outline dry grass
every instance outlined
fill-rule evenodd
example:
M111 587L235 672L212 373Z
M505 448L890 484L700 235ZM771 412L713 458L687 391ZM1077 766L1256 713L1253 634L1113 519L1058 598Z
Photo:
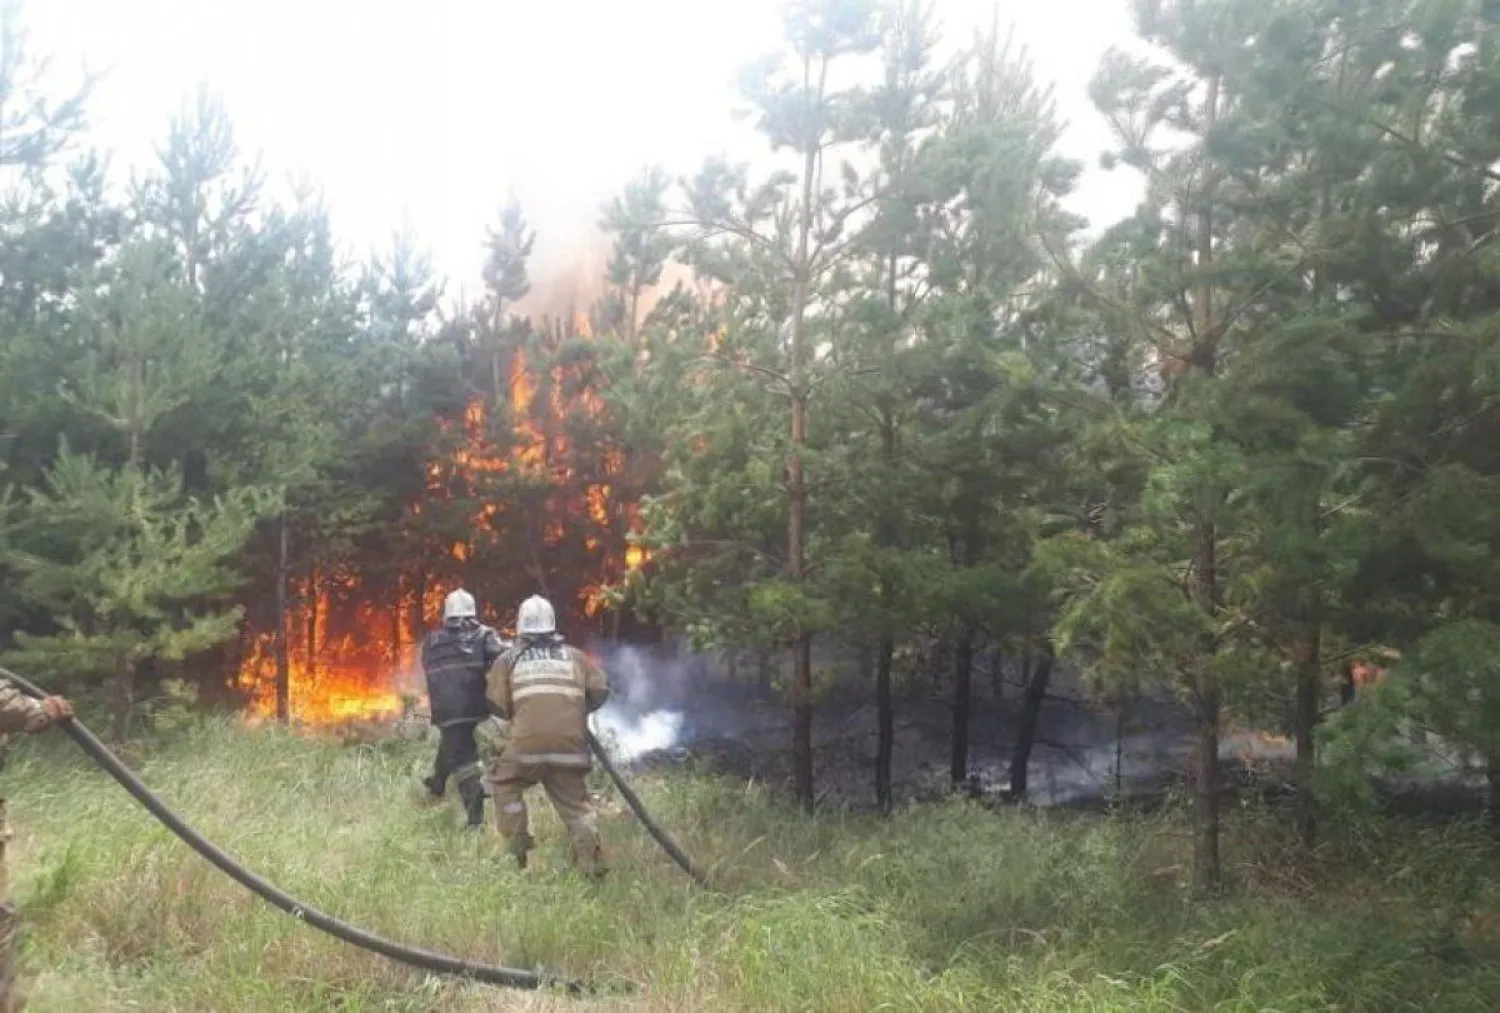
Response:
M36 1011L574 1011L1163 1010L1491 1010L1500 1005L1500 870L1476 827L1418 830L1381 824L1342 825L1335 843L1296 863L1278 825L1262 812L1237 815L1225 854L1237 887L1228 900L1194 906L1179 887L1188 843L1173 819L1071 818L988 812L957 802L904 811L889 821L832 812L811 821L770 804L756 787L683 775L639 785L645 800L716 880L723 894L697 892L612 799L602 820L616 874L597 888L566 871L557 821L538 798L538 859L526 875L511 868L493 836L462 833L456 805L424 806L416 781L431 757L412 743L338 745L214 722L143 744L143 776L196 827L298 897L395 939L491 962L552 968L589 978L613 990L588 999L512 992L427 977L319 934L250 897L171 836L61 738L18 742L4 776L16 831L12 870L27 929L24 960Z

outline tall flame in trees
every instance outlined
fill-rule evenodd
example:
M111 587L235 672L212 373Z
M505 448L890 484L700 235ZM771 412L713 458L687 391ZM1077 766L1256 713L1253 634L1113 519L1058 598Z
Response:
M524 348L512 352L508 377L509 437L497 446L488 399L474 398L459 417L442 425L454 449L427 464L425 498L408 506L414 518L423 516L423 506L452 501L451 489L484 490L498 475L523 478L539 492L522 503L480 494L467 524L468 538L448 545L443 559L401 560L410 570L394 592L357 572L321 573L288 588L287 655L292 719L310 725L398 718L410 703L420 706L426 696L416 652L424 631L437 625L446 584L439 586L423 576L439 571L468 580L466 563L486 557L493 563L498 534L512 518L539 534L544 548L555 547L570 529L581 532L589 573L579 573L577 607L587 616L597 615L604 604L606 586L646 563L647 553L620 540L621 529L639 530L639 514L635 503L616 503L615 492L625 472L624 454L613 448L572 447L568 434L580 415L584 423L604 417L604 405L596 392L566 365L534 369ZM249 698L250 715L259 720L276 716L278 653L274 630L247 637L235 683ZM571 337L593 339L586 317L573 320ZM502 566L522 573L534 559L501 559ZM580 460L588 460L587 468L573 471Z

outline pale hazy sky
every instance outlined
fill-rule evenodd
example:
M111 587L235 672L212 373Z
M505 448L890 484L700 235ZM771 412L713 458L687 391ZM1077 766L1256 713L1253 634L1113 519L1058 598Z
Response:
M404 223L412 228L451 287L476 292L483 233L509 192L518 196L539 233L534 270L539 282L578 258L602 203L642 166L655 161L683 173L716 149L743 152L744 136L730 118L732 80L739 65L776 46L779 0L29 0L26 13L33 51L54 56L54 73L63 78L84 66L107 73L91 108L94 142L113 152L119 173L150 160L171 116L204 84L227 105L245 150L260 154L274 184L302 172L325 193L337 235L357 255L385 245ZM999 11L1032 53L1040 79L1055 82L1060 113L1070 124L1063 148L1090 165L1074 207L1099 225L1126 213L1139 192L1137 181L1096 168L1106 133L1087 101L1087 84L1105 48L1129 39L1128 0L998 0ZM996 0L935 0L946 43L963 42L996 8Z

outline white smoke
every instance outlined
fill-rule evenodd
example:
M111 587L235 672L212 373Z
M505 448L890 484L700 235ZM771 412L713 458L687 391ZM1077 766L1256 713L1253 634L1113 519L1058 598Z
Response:
M651 712L635 719L605 706L594 716L596 731L606 747L617 760L628 763L647 753L668 749L676 743L682 730L683 716L682 712L661 710Z
M692 677L689 671L692 661L659 649L607 643L597 643L591 646L606 670L611 689L610 699L593 717L594 729L613 758L627 764L646 754L670 749L680 743L688 732L682 692Z

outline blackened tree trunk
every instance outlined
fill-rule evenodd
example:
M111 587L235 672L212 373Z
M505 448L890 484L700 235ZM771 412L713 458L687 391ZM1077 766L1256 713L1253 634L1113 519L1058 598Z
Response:
M808 491L805 472L809 386L807 375L805 327L812 268L810 246L819 148L810 143L804 152L797 250L793 281L788 379L790 451L786 465L786 491L788 502L788 569L792 583L800 585L806 580L806 522ZM793 641L792 695L794 714L794 734L793 741L796 800L805 811L811 814L814 804L811 692L811 633L800 630ZM805 62L805 86L811 82L811 60ZM818 100L822 100L822 85L818 86Z
M878 807L881 814L888 815L893 810L892 765L894 738L892 675L895 641L890 635L884 635L879 642L876 663L876 686L878 735L875 780Z
M307 674L312 675L316 669L320 596L318 569L314 566L309 574L308 588L306 638L305 642ZM323 621L327 621L326 614Z
M425 626L424 606L426 594L426 580L425 573L419 569L413 576L413 597L410 607L411 626L415 642L421 642Z
M1026 797L1029 786L1029 761L1034 745L1040 716L1050 682L1056 656L1049 645L1031 668L1026 681L1021 707L1017 719L1015 740L1011 760L1009 778L1010 784L1009 791L1013 800L1020 801Z
M961 632L955 646L952 742L950 765L950 780L955 787L961 787L968 780L969 729L970 725L975 629L967 624Z
M121 745L126 741L135 704L135 662L126 654L117 654L115 661L115 669L112 688L112 707L110 737L113 745Z
M794 769L795 796L799 806L809 814L813 811L815 801L813 775L811 686L811 635L804 633L797 637L793 645Z
M1220 857L1220 807L1221 797L1219 747L1221 700L1220 690L1210 666L1215 644L1207 643L1193 675L1196 731L1193 759L1194 794L1194 886L1202 894L1216 893L1222 881ZM1195 597L1205 610L1212 610L1218 601L1215 560L1216 538L1212 524L1202 524L1197 535Z
M278 522L278 561L276 581L276 606L277 622L275 634L276 678L276 704L277 720L285 725L290 719L290 672L288 634L287 629L289 621L288 608L289 554L289 524L285 510Z
M1487 811L1490 826L1494 837L1500 841L1500 754L1492 754L1487 759L1487 784L1488 788Z

